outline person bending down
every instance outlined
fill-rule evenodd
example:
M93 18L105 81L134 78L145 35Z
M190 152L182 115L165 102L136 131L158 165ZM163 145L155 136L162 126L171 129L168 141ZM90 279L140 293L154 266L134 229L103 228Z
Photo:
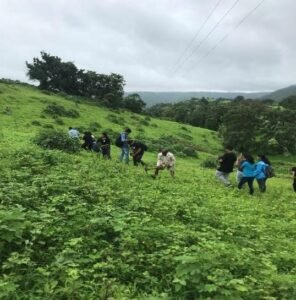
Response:
M163 149L158 155L157 162L154 175L151 176L154 178L156 178L160 170L163 170L167 168L170 172L171 176L174 177L175 175L175 168L176 160L174 155L166 149Z

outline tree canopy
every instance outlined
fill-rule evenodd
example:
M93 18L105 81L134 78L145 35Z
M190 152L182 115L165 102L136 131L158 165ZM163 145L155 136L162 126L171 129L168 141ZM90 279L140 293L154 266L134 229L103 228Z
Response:
M125 80L122 75L111 73L110 75L104 74L99 74L93 71L78 69L73 62L63 62L59 57L51 55L45 52L41 52L41 58L34 57L32 63L25 62L28 70L27 74L30 79L39 81L39 88L55 92L64 92L71 95L89 97L100 100L103 105L114 108L123 107L123 100Z

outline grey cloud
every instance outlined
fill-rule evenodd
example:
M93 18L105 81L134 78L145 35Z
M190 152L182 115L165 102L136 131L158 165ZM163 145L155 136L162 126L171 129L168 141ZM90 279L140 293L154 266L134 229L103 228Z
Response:
M23 80L27 80L25 74L25 61L30 60L42 50L60 56L63 60L74 61L78 67L106 73L115 72L122 74L127 82L126 90L271 90L294 84L296 61L295 57L296 43L293 30L296 24L294 16L296 5L295 0L266 0L258 10L243 23L237 30L233 31L234 27L260 0L240 1L237 5L201 47L174 73L175 63L188 43L196 33L215 4L216 0L203 1L189 0L185 1L177 0L147 0L143 1L131 0L43 0L1 0L0 5L0 32L1 42L0 53L1 57L0 76ZM234 2L234 0L223 0L195 42L194 47L204 38L214 25ZM226 40L222 43L206 58L201 59L227 32L231 32Z

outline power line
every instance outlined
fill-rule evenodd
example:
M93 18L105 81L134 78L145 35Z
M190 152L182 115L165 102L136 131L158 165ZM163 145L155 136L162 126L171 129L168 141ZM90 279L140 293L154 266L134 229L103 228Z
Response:
M187 51L188 51L203 29L207 23L218 7L222 0L218 0L215 5L213 9L210 11L209 15L208 15L203 23L194 36L184 49L174 64L173 70L175 69L182 60Z
M232 5L226 12L212 28L209 32L199 43L195 49L193 49L192 53L182 62L176 70L177 71L179 70L182 65L186 62L187 62L187 60L191 58L194 53L200 49L200 48L207 40L211 35L218 27L221 23L227 16L235 7L239 2L241 0L236 0Z
M231 33L238 29L256 10L262 5L265 0L261 0L252 10L247 13L235 27L221 38L214 46L201 57L195 66L195 67L201 63L201 61L207 57L223 42L229 37Z

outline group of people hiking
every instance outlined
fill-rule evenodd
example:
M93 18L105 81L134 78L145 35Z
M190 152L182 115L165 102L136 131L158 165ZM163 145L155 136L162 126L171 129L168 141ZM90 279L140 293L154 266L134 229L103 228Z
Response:
M264 193L266 190L266 185L267 179L272 177L275 175L270 161L265 155L261 154L257 154L257 161L255 162L254 158L249 153L243 152L237 157L233 150L233 146L227 146L223 155L218 158L219 165L216 171L216 176L224 185L228 187L233 186L229 180L229 176L232 171L236 165L237 169L237 173L236 176L237 186L240 190L247 182L249 189L249 193L252 195L254 192L254 188L253 184L255 179L257 181L260 192ZM296 193L296 166L291 169L293 176L293 188Z
M155 179L158 175L160 170L167 169L169 170L172 177L174 177L175 173L175 166L176 160L174 155L166 149L161 150L158 154L156 166L149 168L147 164L143 160L143 156L145 152L149 149L143 142L137 141L129 138L129 134L131 133L131 129L127 127L119 134L114 144L122 150L118 158L118 161L123 162L127 164L129 163L129 156L131 155L135 166L141 165L145 167L145 171L154 170L154 174L150 176ZM107 159L111 159L111 140L108 136L106 132L103 132L101 136L97 140L91 132L87 131L82 135L83 144L80 146L86 150L102 153L103 158ZM78 130L69 126L68 134L70 138L76 139L80 139L80 134Z
M216 171L216 176L224 185L228 187L232 186L229 177L235 166L237 167L237 173L236 178L237 182L237 186L240 190L246 183L248 185L250 194L254 194L254 188L253 184L255 179L257 181L260 192L264 193L266 190L266 185L267 179L274 176L274 172L270 161L265 155L259 154L256 163L252 156L249 153L243 152L237 157L233 150L233 146L227 146L223 155L218 158L218 163L219 165ZM118 161L128 164L130 155L131 155L135 166L142 165L147 173L150 170L154 170L154 174L150 176L155 179L158 175L160 170L168 169L173 178L175 175L175 169L176 159L174 155L166 149L163 149L158 153L156 166L150 168L143 160L143 155L149 148L142 142L128 138L131 132L130 128L126 127L118 136L114 144L121 149ZM111 140L105 131L97 140L91 132L87 131L82 135L83 143L81 147L87 150L101 153L104 159L111 159ZM71 138L76 139L80 139L80 134L77 129L70 127L68 133ZM296 166L291 169L293 176L293 188L296 193Z

